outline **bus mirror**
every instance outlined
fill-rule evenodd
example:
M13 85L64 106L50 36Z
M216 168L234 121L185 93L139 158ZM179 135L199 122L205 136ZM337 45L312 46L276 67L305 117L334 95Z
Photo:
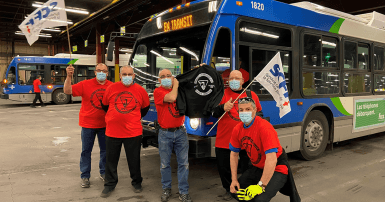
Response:
M110 40L108 44L107 53L107 60L109 61L113 61L113 57L115 46L115 42L111 40Z

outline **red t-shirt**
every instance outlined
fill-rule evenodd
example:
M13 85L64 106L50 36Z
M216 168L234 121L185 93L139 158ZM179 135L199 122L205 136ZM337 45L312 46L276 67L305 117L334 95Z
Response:
M85 80L73 85L72 86L72 94L74 97L81 96L82 98L81 108L79 114L79 126L86 128L106 128L105 117L106 114L102 108L100 103L103 99L104 94L108 86L112 84L113 82L106 80L105 84L101 85L95 78L93 79Z
M150 105L149 98L148 94L144 88L137 84L134 84L128 87L124 86L121 82L116 82L108 87L106 91L105 95L103 99L103 105L109 105L109 108L105 118L107 126L106 129L106 135L110 137L117 138L129 138L138 136L142 135L143 131L141 123L141 109L148 107Z
M277 133L273 127L269 122L259 117L257 115L252 124L248 128L244 128L244 123L239 123L234 129L231 138L230 142L231 146L237 149L245 149L253 165L261 169L263 169L265 165L266 158L265 151L276 148L278 149L278 153L276 153L277 159L282 153L282 148L279 141ZM278 172L288 175L288 169L286 165L277 165L275 169L276 172Z
M36 93L40 93L41 92L39 86L40 84L41 86L41 81L39 79L35 79L33 82L34 92Z
M225 115L219 122L218 124L216 140L215 147L224 148L229 149L229 144L232 132L234 128L237 124L242 123L239 117L238 110L238 100L234 103L234 107L228 112ZM235 92L230 89L231 88L226 88L224 92L224 95L221 102L220 101L220 105L224 104L229 101L230 97L234 101L239 95L240 94ZM261 112L262 108L260 104L258 96L252 91L251 92L252 97L256 104L257 110ZM240 96L240 98L247 97L246 92Z
M171 89L167 89L161 86L161 87L156 88L154 92L154 100L157 112L158 121L161 127L166 129L167 128L173 128L182 126L184 122L185 116L183 115L184 116L179 115L179 112L176 107L176 100L174 103L170 103L164 102L164 97L173 90Z
M227 86L228 84L229 76L231 72L230 73L230 69L225 70L222 74L223 75L221 75L225 85ZM242 76L244 80L244 82L247 82L249 79L249 73L245 70L242 68L239 69L239 70L242 74Z

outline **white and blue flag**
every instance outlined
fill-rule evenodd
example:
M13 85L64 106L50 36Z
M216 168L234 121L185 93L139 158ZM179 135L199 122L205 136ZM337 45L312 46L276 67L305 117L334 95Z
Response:
M280 111L279 114L281 119L285 115L291 111L288 91L284 74L283 69L282 63L279 51L264 68L255 78L254 80L258 81L273 97L277 104L276 106L279 107Z
M65 9L65 5L64 0L49 0L27 17L22 23L19 28L23 33L26 37L29 44L31 45L38 40L40 33L42 29L50 27L65 26L67 25L67 17Z

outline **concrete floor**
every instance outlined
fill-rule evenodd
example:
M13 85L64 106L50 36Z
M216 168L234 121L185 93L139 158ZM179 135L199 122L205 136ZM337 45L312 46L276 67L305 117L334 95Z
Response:
M55 105L49 105L45 108L31 109L28 104L22 104L15 102L0 100L0 202L52 201L116 201L139 202L153 202L160 201L161 188L159 166L159 155L156 148L143 149L141 155L143 183L144 192L137 194L133 193L124 151L122 153L121 160L118 168L119 182L116 189L108 199L99 198L104 183L99 179L98 170L99 151L96 140L92 157L91 188L85 189L80 187L80 179L79 162L81 149L80 130L78 119L79 103L59 106ZM289 161L293 170L296 183L303 202L385 202L385 193L383 189L385 185L385 134L377 134L371 136L341 143L335 144L333 151L326 151L322 158L312 161L303 161L289 154ZM190 159L190 194L195 202L212 201L223 201L217 196L223 193L219 177L214 159ZM179 201L177 197L176 162L174 155L172 160L173 180L173 196L170 202ZM290 202L288 197L278 194L271 202Z

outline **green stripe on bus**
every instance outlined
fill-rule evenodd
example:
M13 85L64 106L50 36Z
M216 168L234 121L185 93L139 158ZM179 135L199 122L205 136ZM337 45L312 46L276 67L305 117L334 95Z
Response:
M329 31L329 32L339 34L339 31L341 26L345 19L341 18L339 18L332 26Z
M79 59L74 59L69 62L68 61L68 65L76 63L78 60Z
M335 98L331 98L331 100L336 108L343 114L347 116L351 116L353 114L348 113L343 106L341 102L339 97L333 97Z

